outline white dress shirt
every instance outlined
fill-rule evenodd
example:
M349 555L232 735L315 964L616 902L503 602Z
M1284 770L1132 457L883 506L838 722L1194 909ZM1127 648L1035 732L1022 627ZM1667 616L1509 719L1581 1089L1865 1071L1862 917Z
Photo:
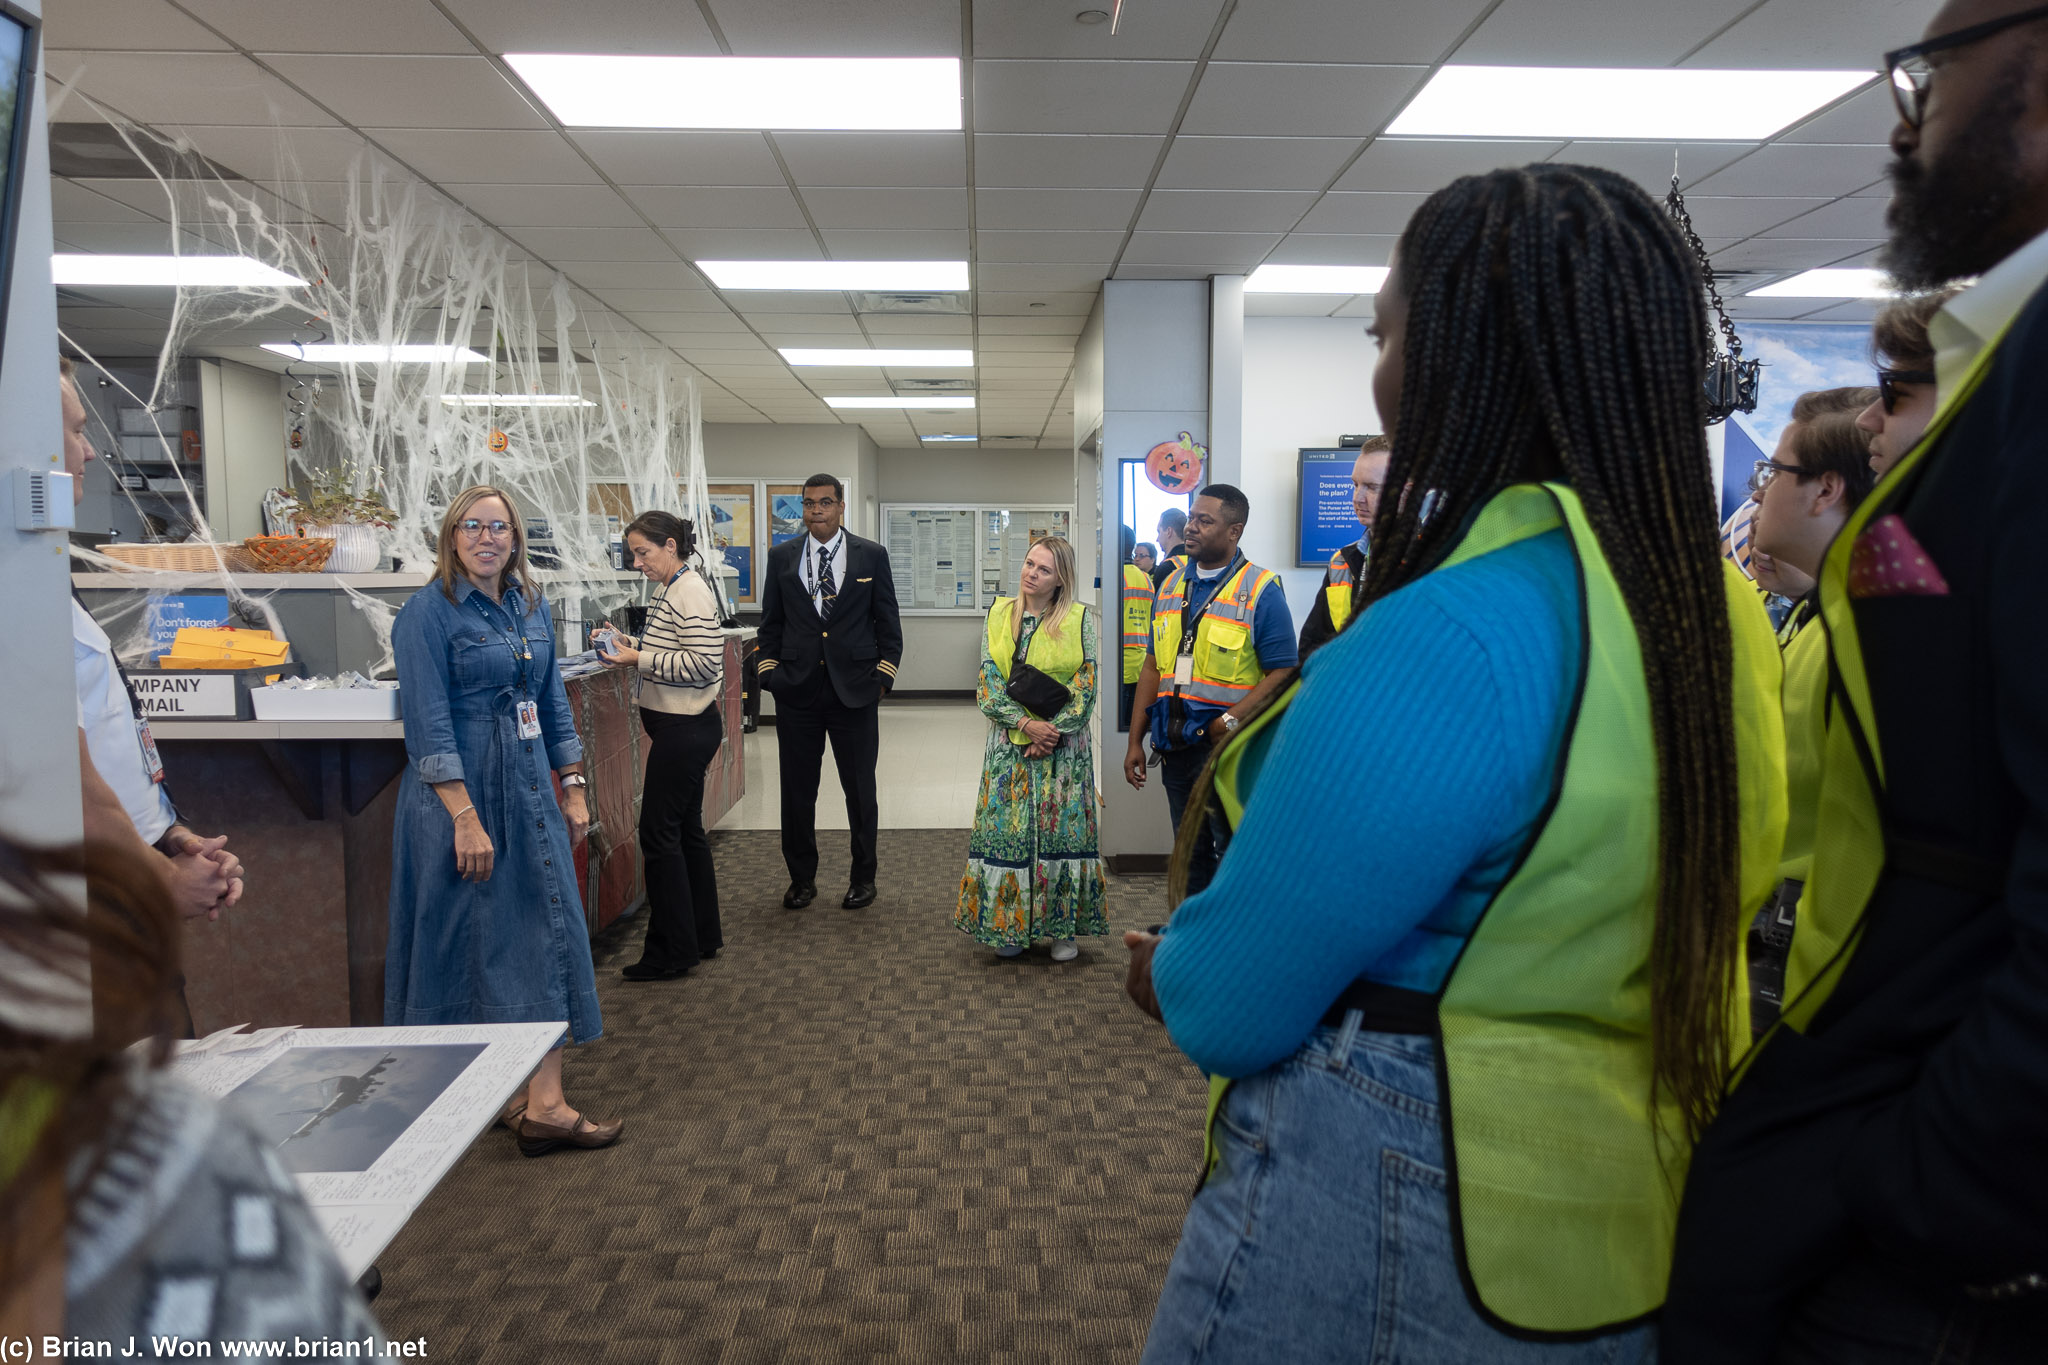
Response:
M84 731L93 765L116 794L144 842L155 844L176 822L176 813L161 783L153 781L143 752L135 714L108 636L89 613L73 599L74 658L79 724Z
M825 614L818 571L818 559L821 546L814 536L806 532L799 567L801 579L821 617ZM844 547L845 533L842 526L830 540L822 543L832 570L835 591L844 584L846 568L841 553Z
M1929 338L1935 347L1938 399L1945 402L1986 346L1999 336L2043 284L2048 282L2048 232L2042 233L2012 253L1939 310L1929 321Z

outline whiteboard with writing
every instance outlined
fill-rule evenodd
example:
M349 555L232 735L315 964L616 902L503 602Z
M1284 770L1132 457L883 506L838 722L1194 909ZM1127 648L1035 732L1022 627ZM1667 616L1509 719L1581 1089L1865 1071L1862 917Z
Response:
M235 677L227 674L213 675L186 673L151 673L138 671L129 675L138 706L144 717L164 719L234 719L238 717Z
M1070 539L1074 510L1071 505L925 504L894 503L881 506L882 539L889 556L900 610L905 614L981 616L999 596L1014 595L1023 558L1031 543L1040 536L1055 535Z

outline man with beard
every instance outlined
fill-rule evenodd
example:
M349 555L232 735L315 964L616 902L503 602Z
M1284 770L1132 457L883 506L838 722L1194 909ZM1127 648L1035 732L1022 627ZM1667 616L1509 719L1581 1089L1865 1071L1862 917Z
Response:
M1783 1020L1745 1064L1692 1159L1661 1336L1666 1365L1708 1361L2040 1361L2048 1349L2048 870L2048 631L2039 587L2048 575L2048 386L2048 53L2048 7L2011 0L1948 0L1917 46L1887 55L1899 108L1886 266L1910 290L1982 276L1931 319L1940 404L1925 437L1846 523L1822 560L1819 592L1832 676L1812 874L1788 963Z

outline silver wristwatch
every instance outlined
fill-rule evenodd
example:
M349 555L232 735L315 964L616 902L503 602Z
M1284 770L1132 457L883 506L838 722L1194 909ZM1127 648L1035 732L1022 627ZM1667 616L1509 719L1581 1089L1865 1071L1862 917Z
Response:
M1239 727L1240 719L1229 711L1225 711L1219 715L1218 720L1226 734L1233 734Z
M561 778L562 785L566 788L571 787L588 788L588 780L582 773L567 775Z

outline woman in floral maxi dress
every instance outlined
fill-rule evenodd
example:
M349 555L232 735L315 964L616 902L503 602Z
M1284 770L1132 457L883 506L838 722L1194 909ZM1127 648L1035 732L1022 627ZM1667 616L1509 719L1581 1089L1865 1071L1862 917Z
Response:
M1075 936L1105 934L1105 881L1098 846L1098 806L1089 725L1097 693L1096 627L1085 606L1074 601L1073 549L1062 537L1044 537L1033 544L1020 571L1020 596L995 603L983 642L977 704L991 722L977 807L954 922L957 928L1006 957L1018 956L1037 939L1053 938L1052 959L1065 962L1076 957ZM1006 688L1012 657L1026 658L1067 684L1072 694L1069 704L1048 720L1037 718L1009 697Z

